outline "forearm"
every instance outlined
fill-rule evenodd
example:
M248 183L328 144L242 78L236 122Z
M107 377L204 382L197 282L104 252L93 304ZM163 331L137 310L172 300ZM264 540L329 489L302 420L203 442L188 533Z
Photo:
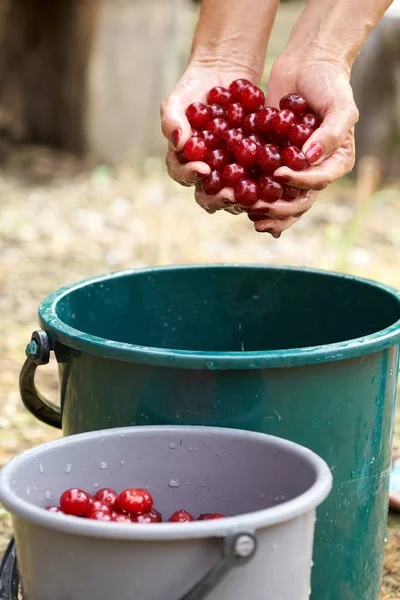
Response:
M268 42L279 4L279 0L203 0L201 8L199 20L194 37L190 59L192 63L199 63L206 66L233 69L247 73L256 82L260 80L263 70Z
M296 24L284 53L285 56L310 56L317 60L327 58L344 65L349 73L357 56L370 33L375 27L393 0L310 0Z

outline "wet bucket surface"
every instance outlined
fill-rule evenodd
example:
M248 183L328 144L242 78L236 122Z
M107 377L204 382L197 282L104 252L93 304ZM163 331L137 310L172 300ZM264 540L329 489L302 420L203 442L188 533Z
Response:
M223 265L153 269L109 275L64 288L49 296L40 307L40 324L47 333L59 364L63 431L67 434L115 426L161 424L209 425L247 429L288 438L313 450L327 461L334 476L334 490L318 514L314 560L312 600L377 600L379 596L386 521L400 331L400 297L397 291L375 283L335 274L299 269ZM35 363L30 359L22 372L21 387L25 403L38 417L54 424L61 423L60 415L44 405L33 388Z
M205 596L210 600L225 600L250 596L256 600L306 600L309 594L312 550L316 506L324 501L331 488L332 476L325 462L308 450L284 440L239 430L177 427L142 427L111 430L69 437L24 453L9 463L0 473L0 499L12 513L21 575L28 600L86 600L90 598L107 598L159 600L180 600L222 557L223 539L240 534L255 536L257 546L254 556L242 566L230 570L218 585ZM131 486L148 487L165 518L181 506L195 514L219 511L233 518L182 524L124 525L98 522L49 513L36 507L57 503L60 495L67 487L76 486L92 492L102 487L112 487L118 491Z

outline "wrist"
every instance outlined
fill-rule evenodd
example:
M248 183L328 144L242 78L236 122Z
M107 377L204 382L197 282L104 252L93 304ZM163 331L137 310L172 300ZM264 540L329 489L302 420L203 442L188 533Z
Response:
M342 52L339 52L335 49L328 46L323 47L319 44L310 41L308 45L303 46L300 52L296 49L292 49L289 44L277 62L282 66L280 67L286 69L288 65L297 65L299 69L303 70L310 66L321 65L327 64L330 69L335 68L340 72L345 73L349 80L353 64L353 60Z
M261 79L264 65L261 61L257 63L252 56L247 56L241 52L229 51L228 49L218 48L218 50L202 47L192 51L187 68L190 71L194 70L197 71L210 72L229 75L232 79L241 78L247 78L255 84L259 83Z

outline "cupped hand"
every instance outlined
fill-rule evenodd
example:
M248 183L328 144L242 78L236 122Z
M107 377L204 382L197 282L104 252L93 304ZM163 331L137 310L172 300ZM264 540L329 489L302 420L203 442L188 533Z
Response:
M210 89L216 86L228 87L233 80L240 78L254 80L254 73L242 70L236 70L230 65L197 65L191 64L186 70L173 91L163 102L161 106L161 125L163 133L169 143L166 161L169 175L180 184L186 186L196 185L195 198L197 203L209 213L224 209L234 214L240 213L236 208L232 188L224 188L217 195L211 196L204 193L200 187L202 179L212 171L205 162L191 162L181 165L174 151L181 151L191 136L191 127L185 115L187 107L194 102L206 102L207 94Z
M303 149L310 167L303 171L294 171L285 166L278 169L273 175L283 178L288 185L306 190L322 190L331 183L350 172L354 166L355 158L354 128L359 116L349 79L349 73L347 68L334 61L317 59L308 61L283 56L276 61L272 70L267 92L266 104L278 106L280 98L289 93L298 93L306 98L312 111L322 119L321 125L306 142Z

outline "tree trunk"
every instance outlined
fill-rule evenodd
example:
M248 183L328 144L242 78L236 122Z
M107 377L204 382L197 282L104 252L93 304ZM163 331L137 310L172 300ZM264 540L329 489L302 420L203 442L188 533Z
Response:
M373 32L356 61L353 69L352 82L356 103L360 111L360 120L356 127L357 162L367 155L380 159L385 177L398 177L398 166L400 162L400 65L399 61L400 51L400 16L392 16L388 13Z
M159 104L177 80L181 66L180 41L187 0L0 0L0 140L5 138L17 142L39 143L78 153L88 152L97 159L113 162L163 151L165 147L159 129Z

